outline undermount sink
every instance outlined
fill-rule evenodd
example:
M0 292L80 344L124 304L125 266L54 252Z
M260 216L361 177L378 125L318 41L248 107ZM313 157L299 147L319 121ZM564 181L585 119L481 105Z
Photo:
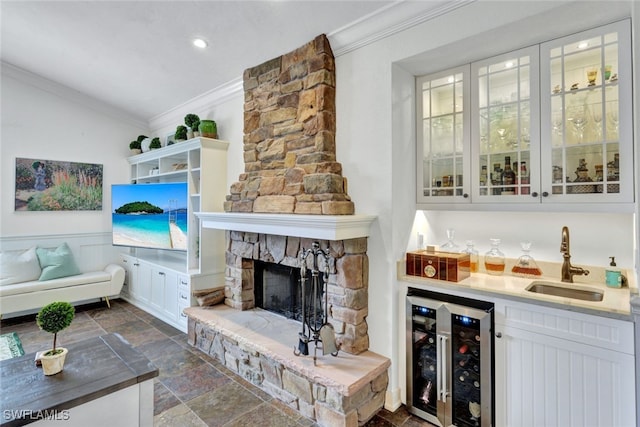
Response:
M542 281L533 281L526 289L527 291L535 293L589 301L602 301L604 294L601 290L570 284L564 284Z

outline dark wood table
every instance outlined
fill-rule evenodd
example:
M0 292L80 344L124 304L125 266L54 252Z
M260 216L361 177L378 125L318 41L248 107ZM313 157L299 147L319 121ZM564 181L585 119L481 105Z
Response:
M158 369L143 355L118 334L108 334L68 345L68 352L63 371L53 376L45 376L41 368L34 364L35 352L0 362L0 377L1 401L0 426L18 426L37 421L45 416L71 409L145 381L151 380L158 375Z

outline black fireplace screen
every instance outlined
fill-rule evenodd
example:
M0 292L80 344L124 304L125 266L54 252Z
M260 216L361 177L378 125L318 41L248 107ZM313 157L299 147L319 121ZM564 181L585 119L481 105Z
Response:
M256 306L294 320L302 321L301 293L300 278L300 269L284 265L258 261L254 261L254 282L255 304ZM305 297L307 308L312 307L311 300L312 290L310 285L311 273L309 270L307 274L306 297ZM314 305L318 311L318 319L321 319L323 304L319 294L319 301Z

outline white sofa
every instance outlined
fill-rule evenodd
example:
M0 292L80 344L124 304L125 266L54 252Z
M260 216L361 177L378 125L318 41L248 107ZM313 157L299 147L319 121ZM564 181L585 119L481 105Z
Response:
M72 303L100 299L104 299L109 306L109 297L119 297L125 278L125 270L117 264L117 254L110 242L110 235L102 233L100 234L34 236L7 238L0 238L1 269L0 274L0 317L5 318L36 312L46 304L56 301L66 301ZM62 244L67 245L77 269L76 274L45 280L39 280L41 266L33 262L34 248L59 248ZM7 278L12 275L14 280ZM21 257L18 261L15 257Z
M44 281L30 281L0 286L0 314L3 318L8 314L29 310L38 309L49 303L56 301L66 301L71 303L98 298L104 298L109 306L108 296L119 295L124 282L125 272L122 267L114 264L108 264L103 271L88 272L77 275Z

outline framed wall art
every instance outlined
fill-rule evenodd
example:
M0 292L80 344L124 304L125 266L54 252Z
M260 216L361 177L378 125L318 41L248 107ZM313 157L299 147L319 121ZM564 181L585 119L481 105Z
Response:
M97 164L22 158L16 158L15 181L15 211L67 211L90 210L102 210L103 186L103 165Z

